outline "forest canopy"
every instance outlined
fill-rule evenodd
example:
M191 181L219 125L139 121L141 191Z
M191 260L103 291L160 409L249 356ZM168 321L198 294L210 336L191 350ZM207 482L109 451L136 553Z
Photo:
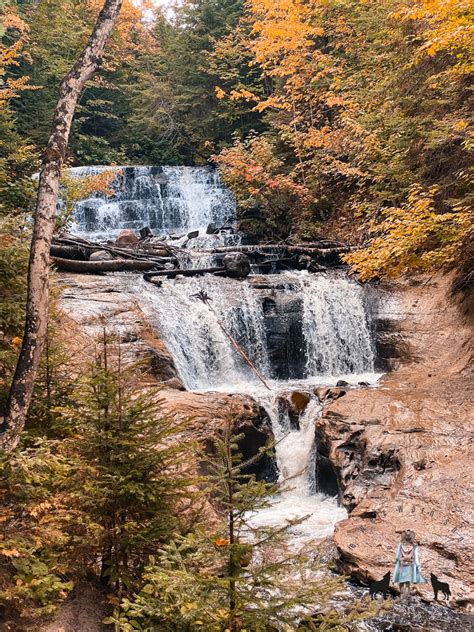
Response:
M470 225L470 127L472 56L472 6L469 0L362 1L358 0L184 0L171 11L126 0L100 72L83 91L74 120L69 151L69 164L203 164L212 159L237 197L242 228L258 238L311 238L324 232L354 239L370 249L346 258L364 278L452 264ZM58 84L86 38L100 3L96 1L44 0L37 2L3 2L1 75L2 93L0 176L3 214L27 209L31 188L29 176L48 135ZM420 199L426 200L431 212L418 214Z

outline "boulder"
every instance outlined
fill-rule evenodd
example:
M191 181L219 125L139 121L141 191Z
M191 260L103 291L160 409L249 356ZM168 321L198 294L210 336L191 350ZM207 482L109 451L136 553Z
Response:
M223 264L226 270L228 276L232 278L243 278L247 277L250 273L251 268L250 264L250 260L248 256L243 253L228 253L223 259Z
M107 251L103 250L97 250L99 251L92 252L89 258L89 261L106 261L113 260L113 258L112 254Z
M189 239L193 239L198 237L199 235L199 230L195 230L193 231L192 231L187 234L187 238Z
M330 388L326 387L319 387L313 390L314 393L318 398L321 403L327 400L335 400L345 395L347 391L342 388L338 388L334 387Z
M139 243L139 239L131 229L125 229L120 231L115 241L115 245L122 247L131 247L135 246Z
M320 403L324 402L328 397L330 393L330 389L326 387L319 387L313 390L314 393L318 399Z
M287 413L291 426L295 428L299 428L299 422L300 418L305 411L310 401L310 395L307 393L299 391L283 393L279 398L278 403L279 409L281 413Z
M145 226L141 228L139 232L140 236L140 239L143 240L147 238L152 236L152 232L149 226Z
M308 393L297 391L291 392L291 394L289 399L294 410L301 414L304 412L310 401L310 397Z
M346 381L344 380L339 380L336 384L336 387L347 387L351 385Z

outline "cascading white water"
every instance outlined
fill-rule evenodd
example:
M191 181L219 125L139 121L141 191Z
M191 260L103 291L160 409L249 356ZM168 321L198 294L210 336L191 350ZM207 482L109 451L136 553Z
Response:
M112 170L116 174L111 186L115 194L110 199L99 195L77 202L74 211L75 222L71 231L80 236L96 240L102 240L114 238L119 230L126 228L138 230L146 225L157 233L166 233L199 229L204 233L207 226L213 222L218 228L233 222L235 215L235 203L230 192L221 185L217 172L207 167L138 167L79 167L70 169L69 174L74 177L81 177L98 174L106 170Z
M270 380L274 377L267 352L267 335L262 300L251 282L208 276L165 280L161 288L153 288L141 280L140 292L144 309L160 331L173 356L179 373L188 389L247 391L255 386L256 377L237 353L219 325L219 320L228 332L238 341L263 375ZM364 305L363 289L355 283L338 274L314 275L304 272L292 272L283 274L266 276L267 282L278 284L282 292L293 292L301 297L304 342L306 347L299 379L319 382L321 378L336 380L346 375L372 373L374 369L374 353L369 324ZM202 290L209 294L211 309L195 296Z
M315 470L314 456L315 452L314 424L316 419L322 411L322 407L317 399L313 397L299 422L299 429L292 429L287 418L278 411L278 392L267 394L262 393L260 400L270 414L276 445L275 450L279 476L280 493L272 500L268 506L250 517L250 522L255 526L268 526L277 527L289 522L295 523L291 529L293 546L298 549L312 539L319 539L332 534L335 523L345 518L347 514L334 498L327 497L314 491L315 484L314 480Z
M141 307L159 330L173 356L177 369L187 388L191 390L235 390L236 384L244 389L253 384L254 375L235 350L219 323L244 347L261 372L268 376L269 366L266 348L262 306L253 295L249 283L207 276L204 278L178 278L174 280L164 280L161 288L154 288L142 281L138 290L141 295ZM209 295L211 308L196 297L202 289Z
M304 272L300 277L303 300L303 330L306 347L306 376L352 374L374 371L374 356L373 345L363 301L363 293L357 284L337 275L312 275Z
M255 523L278 525L308 516L302 523L292 528L295 543L301 544L308 540L327 536L332 532L335 523L347 514L334 499L314 492L314 422L321 410L319 402L314 396L300 421L299 429L291 428L287 417L279 410L278 401L282 393L299 388L311 393L316 385L335 385L340 377L355 385L361 380L374 383L374 355L369 322L364 305L364 290L359 285L336 273L323 276L300 272L265 276L267 284L279 287L281 293L293 293L301 299L301 314L305 347L301 360L301 374L298 380L280 381L275 378L268 353L267 336L263 299L250 280L242 281L208 276L200 278L165 280L161 288L137 287L141 307L159 330L172 354L179 373L188 389L249 393L266 409L270 417L276 442L276 456L282 490L269 507L251 518ZM222 327L237 340L270 386L268 391L234 349ZM210 308L196 296L204 290L210 299Z

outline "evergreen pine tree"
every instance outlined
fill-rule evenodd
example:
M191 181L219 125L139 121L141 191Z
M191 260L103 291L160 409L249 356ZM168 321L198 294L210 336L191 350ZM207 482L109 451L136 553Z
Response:
M189 489L191 481L187 471L190 453L189 448L177 438L183 428L172 419L161 414L157 393L141 391L137 373L131 368L123 368L119 346L115 360L110 358L111 346L104 331L102 349L92 367L91 373L79 386L73 407L62 412L80 435L79 456L80 463L74 483L79 505L88 517L98 527L97 554L101 561L100 577L118 594L134 586L149 556L157 551L169 538L171 533L178 531L182 522L177 512L178 502L183 512L188 509L193 497Z

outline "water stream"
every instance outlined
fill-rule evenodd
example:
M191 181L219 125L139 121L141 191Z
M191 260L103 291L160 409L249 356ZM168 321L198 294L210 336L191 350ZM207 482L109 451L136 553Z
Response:
M340 273L311 274L304 271L265 275L265 284L257 284L258 278L251 276L243 281L211 276L165 280L160 288L131 276L130 290L151 323L157 329L172 355L178 372L188 390L246 393L259 402L269 414L276 443L276 457L281 491L269 507L251 518L257 523L277 525L307 516L306 520L292 529L296 543L331 535L335 523L347 514L334 498L318 493L315 482L315 442L314 423L322 409L313 389L320 385L335 385L340 378L356 386L360 381L375 383L374 355L368 299L363 288ZM235 217L235 205L230 194L222 186L215 172L207 168L173 167L129 167L117 169L114 199L93 197L76 204L74 233L94 239L110 239L121 229L148 226L157 234L199 230L198 236L178 236L178 243L183 246L178 256L186 267L212 266L212 257L198 250L211 244L237 244L240 237L227 228L216 235L206 234L208 224L231 227ZM311 395L311 400L299 422L299 429L293 428L279 403L282 393L300 389ZM266 389L230 343L227 333L235 337L271 388ZM77 176L96 172L101 168L72 169ZM197 295L204 289L210 301L204 304Z

